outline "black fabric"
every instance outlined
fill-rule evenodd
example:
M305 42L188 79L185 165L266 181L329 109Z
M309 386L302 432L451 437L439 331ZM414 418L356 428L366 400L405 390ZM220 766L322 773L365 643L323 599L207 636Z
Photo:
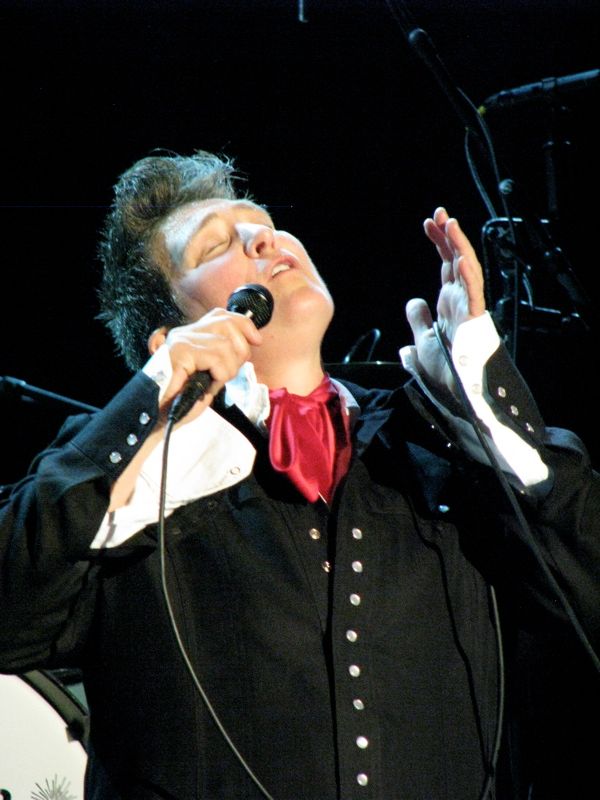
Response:
M258 448L253 474L230 488L177 509L167 520L167 579L176 619L194 669L236 747L275 800L425 800L478 799L492 751L497 719L497 648L489 601L489 580L497 585L505 626L511 692L522 669L519 631L558 637L576 647L563 612L518 530L489 470L468 464L432 419L416 413L405 392L368 391L350 386L362 409L354 431L355 454L347 477L330 506L308 503L269 466L266 441L235 408L219 411ZM216 800L258 800L263 795L233 755L203 703L181 659L162 598L156 526L149 526L119 548L97 552L87 550L106 508L110 482L137 451L156 416L156 389L141 375L92 420L74 419L24 482L15 488L1 509L3 613L0 618L0 669L7 671L75 664L82 668L91 715L88 798L110 800L165 798ZM579 442L539 426L533 434L552 464L554 486L543 498L522 497L543 552L596 644L598 640L598 487ZM519 765L508 749L517 739L511 716L498 798L526 798L539 773L529 760ZM125 446L129 432L136 432L137 444ZM115 450L124 456L117 465L109 457Z

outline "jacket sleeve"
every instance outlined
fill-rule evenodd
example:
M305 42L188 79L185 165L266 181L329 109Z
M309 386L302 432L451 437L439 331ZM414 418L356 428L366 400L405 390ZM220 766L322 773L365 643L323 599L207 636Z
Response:
M509 523L513 535L525 549L533 565L529 586L534 598L559 619L567 619L572 627L581 626L581 630L595 651L596 659L600 658L600 475L593 469L585 446L575 434L558 428L545 428L541 452L551 474L551 488L537 497L525 493L521 504L531 535L526 537L513 518ZM547 575L539 567L540 558L547 567Z
M485 389L489 405L495 417L539 453L548 470L548 479L533 485L522 484L514 475L510 476L509 498L498 475L466 455L456 429L413 381L407 386L407 393L413 405L451 450L460 453L458 460L467 490L463 499L470 530L475 532L479 560L487 563L493 581L504 585L506 592L516 598L515 606L522 622L538 630L559 631L579 625L598 655L600 651L600 475L593 467L584 444L570 431L546 426L529 388L502 344L487 362L485 372ZM465 410L455 406L451 413L466 419Z
M158 386L144 374L138 373L104 409L89 417L79 416L68 420L54 443L36 458L27 476L6 491L0 506L0 671L9 672L60 665L81 646L91 618L96 574L99 568L89 548L108 506L112 484L124 470L152 430L158 418Z

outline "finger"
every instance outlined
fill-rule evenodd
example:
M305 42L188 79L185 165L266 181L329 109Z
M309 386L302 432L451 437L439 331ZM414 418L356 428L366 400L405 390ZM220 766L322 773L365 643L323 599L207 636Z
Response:
M232 315L238 325L240 330L248 343L254 346L259 346L262 342L262 336L252 319L242 314L235 312L226 312Z
M449 218L449 215L444 207L441 206L436 208L432 217L435 224L442 229L446 226L445 225Z
M192 341L195 348L196 369L200 368L209 371L214 380L226 382L236 375L243 363L249 360L251 356L251 345L235 324L225 324L217 331L204 332Z
M228 331L226 336L212 338L210 343L211 351L211 361L209 370L214 380L224 383L233 378L238 373L241 366L250 359L251 355L250 345L244 336L236 332L232 334Z
M471 259L466 256L461 256L458 260L458 269L460 274L461 280L466 292L468 301L468 310L469 316L475 317L485 313L486 307L483 276L479 264L474 265Z
M225 384L229 380L237 374L242 363L246 360L237 353L231 340L219 340L214 337L202 336L192 344L188 342L180 342L173 344L169 351L173 370L171 380L161 402L161 407L167 408L175 397L184 390L189 381L195 374L200 373L207 378L203 381L204 391L199 394L197 402L194 407L197 411L211 404L214 398ZM202 344L202 338L207 338L207 347Z
M470 314L477 316L485 310L484 282L483 269L473 246L456 219L449 219L446 225L447 235L458 255L454 263L456 279L460 281L465 288L469 301Z
M226 318L196 330L191 326L172 330L166 338L174 374L171 388L176 391L180 388L177 383L183 384L194 372L208 372L213 380L223 383L235 376L241 366L251 357L251 345L240 328L240 322ZM250 321L242 319L243 324Z
M466 235L462 230L456 218L449 218L445 225L445 235L452 251L458 256L465 256L475 264L479 264L477 255L470 241Z
M438 253L443 262L451 263L454 256L454 252L451 248L445 232L445 228L441 227L431 218L424 220L423 226L425 233L429 239L436 247ZM446 275L446 280L449 278Z
M200 318L197 322L171 330L168 335L167 340L169 344L177 342L188 342L199 346L210 347L210 337L214 336L217 343L220 338L231 339L232 343L237 345L240 352L249 352L250 346L259 346L262 342L262 335L250 318L238 313L215 308Z
M211 330L220 331L222 325L227 325L233 323L240 331L250 344L257 346L262 343L262 336L252 319L244 314L217 307L208 312L192 325L192 330L200 330L205 328Z

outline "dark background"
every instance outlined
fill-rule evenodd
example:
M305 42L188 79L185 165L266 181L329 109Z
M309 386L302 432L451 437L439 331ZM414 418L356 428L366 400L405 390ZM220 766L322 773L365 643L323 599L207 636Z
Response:
M157 146L186 154L200 147L234 156L254 196L271 207L276 223L303 238L336 298L337 312L324 353L328 363L340 362L362 335L377 327L382 335L373 357L382 361L395 361L398 346L411 340L403 310L406 300L418 294L435 301L439 261L422 235L421 222L440 203L457 216L483 254L482 231L491 216L473 181L464 152L464 124L429 68L416 56L384 0L305 0L303 23L296 0L139 0L4 0L0 5L1 143L2 343L0 373L67 398L98 406L104 404L128 377L95 313L99 268L95 257L97 236L118 174ZM527 219L551 218L554 241L583 291L585 326L572 321L573 307L538 251L527 254L537 301L570 322L552 326L551 331L519 329L517 359L549 423L570 427L585 438L596 462L600 457L600 438L596 430L598 390L596 351L600 222L598 210L598 88L562 94L564 105L529 103L485 114L501 166L501 177L515 180L511 211ZM451 77L476 106L503 89L600 68L600 5L597 0L479 1L411 0L404 5L433 41ZM576 646L563 661L540 656L548 681L531 688L540 691L543 720L531 735L549 769L545 797L580 797L577 775L595 759L585 725L597 725L597 681L571 683ZM16 400L3 384L0 483L20 478L32 456L49 441L68 410L62 405ZM551 214L545 156L566 140L570 157L557 163L558 205ZM488 263L492 309L498 302L499 264ZM481 171L489 192L495 192L486 165Z
M330 285L338 312L325 347L326 362L340 362L361 336L376 327L382 331L374 359L394 362L398 346L410 340L403 312L405 301L416 294L435 299L439 262L422 235L421 222L439 203L447 206L479 246L482 228L491 217L472 179L464 153L464 125L430 69L415 55L385 0L304 0L304 23L296 0L181 0L133 2L129 0L4 0L0 12L0 55L3 107L1 206L4 342L0 359L0 374L84 403L102 406L128 377L95 313L99 269L95 255L97 235L117 176L135 160L158 147L186 153L200 147L233 155L254 196L271 207L276 223L301 237ZM403 6L431 38L453 82L478 106L494 92L545 79L600 68L600 13L597 0L563 1L452 2L413 0ZM515 180L513 214L548 217L548 186L543 164L547 141L570 141L570 160L557 167L560 189L555 238L583 286L593 318L597 291L598 87L560 95L568 110L555 125L556 104L529 103L485 114L501 166L501 177ZM571 333L520 335L518 359L549 422L572 427L586 438L594 455L600 446L592 420L597 395L591 334ZM65 411L9 397L4 386L2 482L18 478L33 454L50 438ZM541 263L533 272L545 291L559 286ZM570 315L569 298L537 295L554 309ZM489 193L495 188L484 163L482 173ZM354 358L365 360L368 348L362 347Z

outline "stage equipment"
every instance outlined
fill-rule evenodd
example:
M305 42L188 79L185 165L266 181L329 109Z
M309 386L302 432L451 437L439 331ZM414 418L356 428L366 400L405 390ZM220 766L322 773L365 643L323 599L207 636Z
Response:
M31 385L20 379L8 376L0 376L0 399L4 398L42 404L63 410L67 412L93 412L99 410L98 408L64 396Z
M417 25L406 4L400 0L387 0L388 5L413 52L427 68L448 100L465 132L465 154L470 172L490 217L481 230L486 263L487 305L494 315L496 324L513 358L517 362L519 334L523 330L545 333L552 328L568 326L579 332L591 332L591 303L563 249L553 237L561 233L561 193L565 160L570 144L565 125L567 109L564 102L566 96L600 87L600 70L596 69L557 78L549 78L492 94L478 109L452 78L428 34ZM487 111L513 108L528 103L540 104L544 112L541 122L545 136L543 148L547 219L541 220L527 209L515 206L514 182L505 168L499 166L492 137L485 118ZM543 305L533 293L534 279L539 277L538 284L554 284L559 290L559 305ZM494 185L487 189L482 175L490 175Z
M481 114L494 110L509 109L525 103L551 103L555 104L571 93L598 88L600 84L600 68L560 77L548 77L539 81L501 91L488 97L478 109Z
M48 671L32 671L19 675L0 675L0 796L5 800L82 800L87 756L86 748L88 721L86 709L72 693Z

